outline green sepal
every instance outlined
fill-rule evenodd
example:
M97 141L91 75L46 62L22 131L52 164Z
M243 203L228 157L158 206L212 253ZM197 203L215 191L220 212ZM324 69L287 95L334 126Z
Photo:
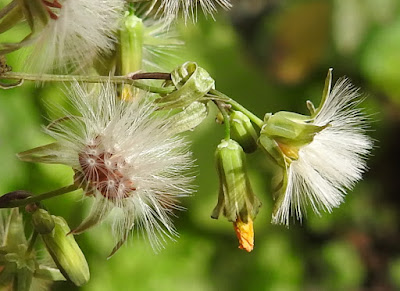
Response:
M27 162L35 162L51 164L55 164L62 163L59 159L59 157L56 153L61 151L61 146L57 143L52 143L46 145L34 148L17 154L17 157L21 160Z
M58 269L45 266L39 265L36 269L33 275L36 279L37 278L50 281L65 281L66 279Z
M327 77L326 78L321 100L319 105L317 109L312 110L312 108L310 111L310 105L307 104L311 114L311 117L314 118L320 111L328 98L329 95L331 90L332 84L332 73L333 69L331 67L328 71ZM308 102L312 104L309 100Z
M46 210L42 209L39 208L32 213L32 222L35 229L39 234L47 234L51 232L54 229L55 225L54 221L52 217Z
M52 232L48 234L42 234L41 236L49 253L59 269L64 276L66 278L73 282L77 286L81 286L89 281L90 275L88 265L84 255L75 240L73 235L67 235L70 233L70 229L66 221L62 217L52 216L55 223L55 226Z
M6 228L5 237L6 237L4 246L7 246L7 250L10 252L16 252L17 250L17 246L20 245L26 244L27 242L25 235L23 221L22 216L20 213L18 208L13 208L12 210L11 208ZM16 245L16 248L12 247Z
M195 101L178 113L169 118L169 122L173 125L173 129L176 134L190 130L192 130L200 124L208 115L208 111L207 107L204 103Z
M245 153L250 153L254 152L257 148L257 141L258 137L256 132L250 120L246 115L239 111L234 111L230 114L231 138L239 143L243 149Z
M97 225L103 221L107 216L112 209L113 208L112 204L107 201L103 202L103 198L102 200L96 200L93 205L90 214L85 218L81 224L69 232L69 234L78 234L82 233L91 228Z
M291 112L280 111L274 114L269 117L262 128L261 135L267 135L278 142L289 146L293 146L298 147L306 145L310 143L313 139L316 134L326 128L328 126L319 126L312 123L313 121L310 116L307 116Z
M212 89L215 87L215 81L211 77L208 72L193 62L187 62L175 69L171 73L171 81L177 90L157 100L157 101L162 109L182 108L186 107L195 101L201 101L205 100L204 96ZM167 81L166 86L171 85Z
M274 217L282 204L285 197L288 181L288 168L286 167L284 168L280 167L276 172L272 182L272 196L275 202L273 208L272 213Z
M258 140L258 143L261 149L269 156L271 160L279 166L282 167L286 167L286 160L284 155L277 142L266 134L263 133L263 130L261 130L260 136Z
M238 218L247 224L249 216L253 220L256 216L259 210L261 203L254 194L248 176L244 152L240 145L235 140L223 140L218 146L215 154L217 170L219 178L219 191L218 202L212 213L211 218L217 219L221 213L230 221L235 222Z

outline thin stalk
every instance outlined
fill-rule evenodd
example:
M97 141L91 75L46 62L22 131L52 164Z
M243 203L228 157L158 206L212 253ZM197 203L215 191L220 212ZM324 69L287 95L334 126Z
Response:
M71 185L57 189L57 190L52 191L38 195L32 196L22 199L14 199L9 201L3 205L0 205L0 208L10 208L26 206L26 205L37 202L47 199L62 195L76 190L79 188L76 185L72 184Z
M34 230L31 237L29 241L29 243L28 247L26 251L26 254L29 255L33 249L34 243L35 243L38 236L38 232Z
M225 102L231 105L235 109L240 111L244 114L256 125L261 129L263 125L263 120L258 117L244 107L240 104L226 95L214 89L210 89L209 93L218 97Z
M13 72L7 72L0 75L0 79L21 80L29 81L50 82L75 82L98 83L102 83L111 82L117 84L129 84L135 87L149 92L163 94L168 94L174 91L175 87L163 87L151 86L138 81L133 79L129 76L93 76L71 75L60 75L44 74L38 75L25 73Z
M225 110L224 103L223 103L219 101L214 101L218 108L222 114L224 119L225 131L225 140L230 140L230 121L229 116L226 109Z
M6 15L14 8L18 5L17 1L15 0L14 0L11 2L2 9L0 11L0 19L4 17Z

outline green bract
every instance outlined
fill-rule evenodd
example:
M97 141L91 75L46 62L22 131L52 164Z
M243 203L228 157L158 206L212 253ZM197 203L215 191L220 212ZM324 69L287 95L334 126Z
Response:
M174 115L170 118L170 122L174 125L174 129L176 133L179 133L194 129L196 127L207 117L208 111L207 107L204 103L195 101L180 112Z
M135 16L133 12L126 11L123 19L121 27L119 31L120 39L118 54L118 66L117 70L119 75L125 75L140 70L142 66L142 49L143 45L144 29L142 19Z
M205 100L204 96L215 86L215 82L208 73L208 72L193 62L187 62L175 69L171 73L171 82L177 89L177 90L157 100L163 109L180 108L186 107L195 101L200 101Z
M258 136L250 120L246 115L239 111L233 111L230 115L231 137L234 140L238 142L246 153L250 153L254 152L257 148L257 140Z
M261 203L255 195L254 195L247 172L246 166L245 155L240 145L235 140L223 140L218 146L215 155L220 187L219 192L218 202L212 214L212 218L217 219L221 213L230 221L235 222L238 218L247 224L249 217L253 220L256 216L261 205Z

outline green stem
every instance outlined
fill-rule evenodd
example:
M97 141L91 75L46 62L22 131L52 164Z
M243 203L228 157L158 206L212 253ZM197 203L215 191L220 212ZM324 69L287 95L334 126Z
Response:
M15 0L14 0L11 2L2 9L0 11L0 19L4 17L6 15L14 8L18 5L17 1Z
M230 140L230 121L229 116L225 108L224 107L224 103L223 103L219 101L214 101L218 108L222 114L224 119L225 131L225 140Z
M29 244L27 249L26 254L29 255L33 249L34 244L36 241L37 236L38 238L38 232L34 230L32 235L29 241Z
M261 129L264 123L262 119L259 118L240 104L226 95L216 90L212 89L208 93L219 97L223 101L231 105L235 109L240 111L244 114L255 124Z
M59 75L45 74L37 75L24 73L14 72L7 72L0 75L0 79L24 80L28 81L51 82L75 82L98 83L104 83L111 82L117 84L129 84L135 87L149 92L163 94L169 94L176 89L173 87L160 87L147 85L143 83L136 80L132 80L129 76L92 76L70 75Z
M0 205L0 208L10 208L26 206L26 205L37 202L47 199L62 195L76 190L79 188L76 185L72 184L71 185L57 189L57 190L52 191L38 195L32 196L27 197L29 198L21 199L16 199L8 201L5 205Z

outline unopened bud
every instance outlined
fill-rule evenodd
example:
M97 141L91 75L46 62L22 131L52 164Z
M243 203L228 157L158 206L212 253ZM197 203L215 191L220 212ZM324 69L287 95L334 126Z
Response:
M234 111L230 115L231 135L232 139L238 142L246 153L250 153L254 152L257 148L257 140L258 136L250 120L246 115L239 111Z
M54 221L52 217L46 210L42 209L38 209L32 213L32 222L36 231L40 234L47 234L51 232L54 229L55 225Z
M252 227L252 222L255 218L261 205L261 203L254 194L252 190L246 168L245 155L243 150L237 142L233 140L223 140L218 146L215 154L220 184L219 196L217 205L213 211L212 218L217 219L221 213L230 221L234 223L235 230L240 229L241 234L239 240L242 247L249 251L251 248L243 243L242 239L247 240L253 244L253 238L254 234L250 235ZM247 235L244 234L243 225L248 225Z
M89 268L83 253L76 242L73 235L66 235L71 231L67 223L62 217L52 216L55 223L55 226L52 232L48 234L42 234L41 236L45 244L48 251L63 275L77 286L80 286L88 282L90 277Z
M126 75L130 73L138 71L142 69L143 50L144 34L144 28L142 20L136 16L132 11L126 11L122 20L122 24L119 33L119 47L117 59L117 68L116 73L120 75ZM123 85L121 92L121 99L126 100L131 100L135 94L134 91L138 90L129 85Z

